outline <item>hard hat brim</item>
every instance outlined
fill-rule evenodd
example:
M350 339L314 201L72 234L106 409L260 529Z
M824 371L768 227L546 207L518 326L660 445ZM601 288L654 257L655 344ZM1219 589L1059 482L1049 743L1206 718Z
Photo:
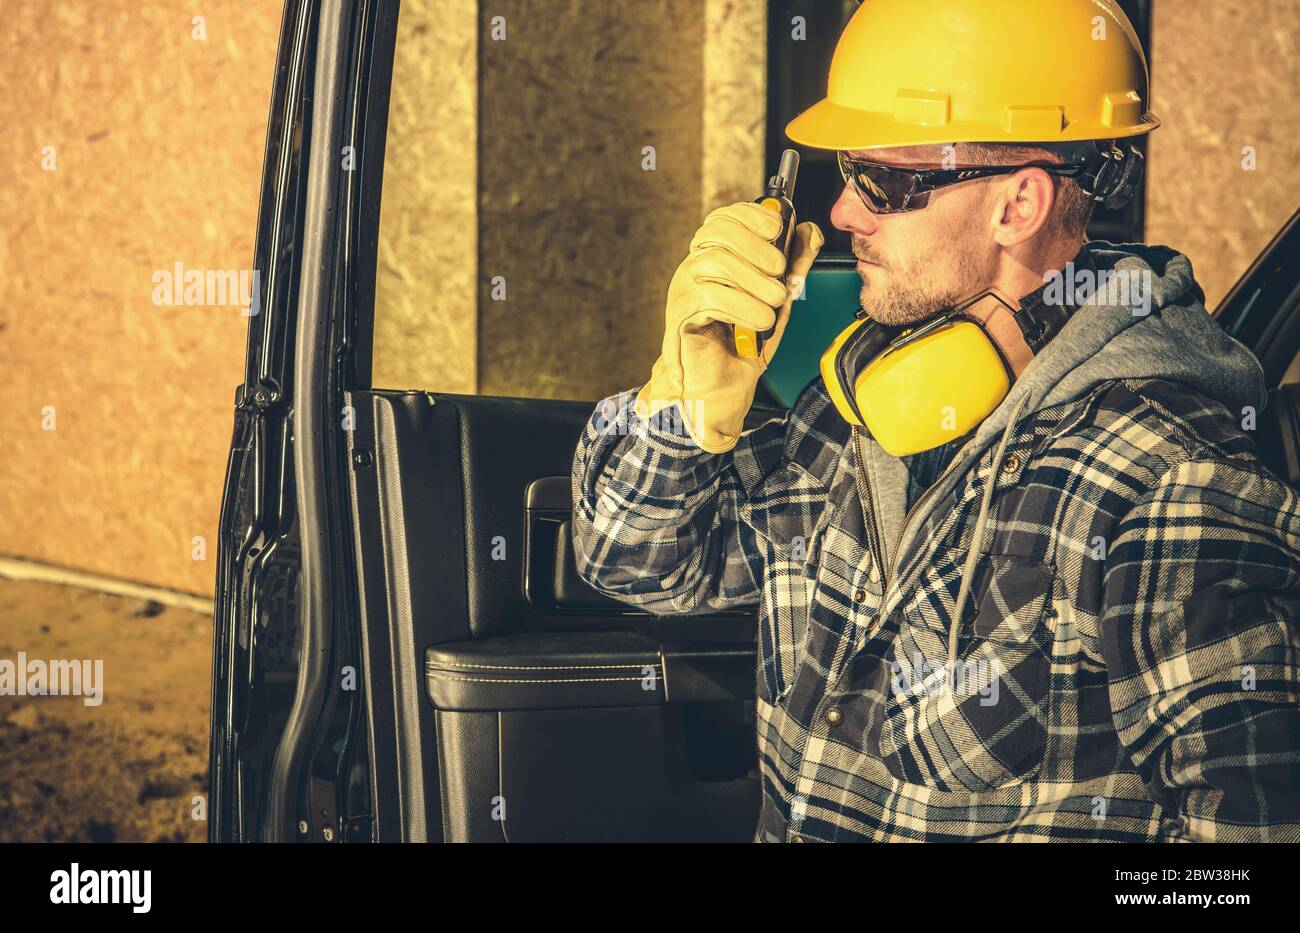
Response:
M1077 121L1067 124L1059 133L1037 134L1018 131L1013 133L1002 127L981 123L954 121L932 125L899 122L890 114L876 113L851 108L823 99L793 119L786 127L786 136L797 144L812 148L834 150L856 150L964 142L1055 143L1100 139L1120 139L1145 134L1160 126L1160 120L1148 110L1134 125L1111 126L1099 121Z

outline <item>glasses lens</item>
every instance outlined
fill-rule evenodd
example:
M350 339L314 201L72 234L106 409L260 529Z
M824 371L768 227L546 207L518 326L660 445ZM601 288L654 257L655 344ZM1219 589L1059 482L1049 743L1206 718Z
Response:
M908 203L908 196L915 190L916 178L914 172L873 163L848 159L842 152L837 154L841 172L847 182L851 182L866 206L875 213L891 213L903 211Z

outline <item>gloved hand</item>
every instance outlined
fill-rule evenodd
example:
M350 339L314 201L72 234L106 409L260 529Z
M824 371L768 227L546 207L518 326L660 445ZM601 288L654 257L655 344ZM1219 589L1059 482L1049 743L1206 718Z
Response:
M778 278L786 268L786 258L773 242L780 232L781 220L776 214L752 202L738 202L712 211L692 239L689 254L676 271L668 291L665 332L661 353L633 406L643 420L677 402L688 432L698 446L711 453L726 453L736 445L755 392L757 381L774 354L787 323L792 302L824 240L819 228L811 221L796 226L785 285ZM776 329L756 360L736 356L732 325L740 324L761 332L772 326L775 319Z

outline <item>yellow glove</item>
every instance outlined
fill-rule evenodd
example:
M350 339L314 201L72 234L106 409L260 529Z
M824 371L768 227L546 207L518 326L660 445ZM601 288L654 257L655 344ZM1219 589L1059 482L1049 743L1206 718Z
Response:
M777 278L786 270L786 258L773 242L780 232L781 220L775 213L752 202L740 202L712 210L692 240L689 253L676 272L668 290L665 333L661 353L633 406L642 420L678 403L688 432L698 446L711 453L727 453L737 444L758 380L774 354L787 323L792 302L825 238L812 222L797 225L792 241L786 285ZM776 321L776 328L757 359L744 359L735 354L733 326L739 323L761 333Z

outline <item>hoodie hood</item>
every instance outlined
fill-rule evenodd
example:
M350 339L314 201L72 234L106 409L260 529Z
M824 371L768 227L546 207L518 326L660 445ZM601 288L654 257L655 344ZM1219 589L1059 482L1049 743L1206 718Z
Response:
M999 407L976 430L974 448L985 449L1005 427L1012 411L1019 407L1021 416L1086 395L1097 384L1112 380L1135 378L1160 378L1184 384L1223 403L1231 412L1250 405L1261 411L1268 397L1262 366L1251 352L1223 331L1204 307L1204 297L1187 257L1167 247L1094 241L1086 245L1098 271L1098 280L1118 283L1098 288L1093 298L1076 309L1056 337L1030 362ZM1130 299L1112 303L1116 294Z
M1268 395L1261 365L1252 353L1222 330L1204 306L1204 297L1186 257L1168 247L1095 241L1087 244L1100 286L1087 289L1091 297L1077 306L1059 333L1030 362L997 409L976 429L974 437L959 450L923 505L906 521L909 529L923 528L929 514L991 445L998 445L991 469L995 476L1018 421L1034 412L1084 396L1100 383L1128 378L1160 378L1190 386L1237 412L1249 404L1262 411ZM949 635L950 662L956 659L957 637L976 562L983 547L994 483L989 483L980 507L954 613L955 624ZM906 474L901 462L889 456L873 440L863 459L873 483L895 486ZM903 525L900 497L891 495L876 503L886 525ZM907 551L910 541L899 540L898 551Z

